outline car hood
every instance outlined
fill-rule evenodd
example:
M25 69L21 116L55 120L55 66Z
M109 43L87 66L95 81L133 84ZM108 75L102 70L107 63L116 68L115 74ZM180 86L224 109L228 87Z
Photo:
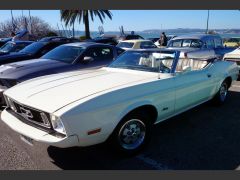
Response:
M11 63L3 65L0 66L0 75L2 79L12 79L20 81L35 77L42 75L53 74L53 73L58 71L60 67L61 68L67 66L69 66L69 64L53 60L45 59L31 59L33 60L29 60L13 63Z
M13 53L2 55L0 57L0 64L5 64L11 62L17 61L21 59L25 59L23 58L29 59L29 57L33 56L30 54L17 52L13 52Z
M114 68L102 68L98 70L89 70L79 71L64 73L42 77L24 82L5 91L6 95L23 104L51 113L67 105L87 97L95 96L99 93L103 93L112 89L116 89L137 84L139 83L146 82L157 79L156 73L141 72L137 71L129 70L122 71L114 70Z

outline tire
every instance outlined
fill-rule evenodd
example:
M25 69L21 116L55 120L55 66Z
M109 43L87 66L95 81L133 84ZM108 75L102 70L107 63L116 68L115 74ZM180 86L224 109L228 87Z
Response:
M219 106L224 104L226 100L228 94L228 90L229 86L226 80L221 84L221 85L217 93L213 99L213 102L214 104Z
M135 112L137 113L132 113L123 118L116 128L113 133L110 141L114 148L119 152L124 155L133 155L137 153L143 149L149 142L150 141L152 125L153 125L149 117L142 113L139 113Z

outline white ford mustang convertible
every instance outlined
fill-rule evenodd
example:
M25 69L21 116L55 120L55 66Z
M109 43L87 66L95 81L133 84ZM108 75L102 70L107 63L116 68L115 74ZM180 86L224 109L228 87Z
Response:
M238 71L237 63L217 60L215 59L179 59L179 51L155 49L148 50L133 50L125 52L107 67L93 70L77 71L42 77L34 79L24 82L9 89L4 94L7 104L7 108L1 113L1 119L10 127L21 135L21 137L29 142L36 141L59 147L88 146L104 142L108 140L116 147L123 152L128 153L134 153L140 150L146 143L150 137L152 125L160 122L205 102L212 99L218 104L222 104L226 100L228 89L233 81L237 79Z

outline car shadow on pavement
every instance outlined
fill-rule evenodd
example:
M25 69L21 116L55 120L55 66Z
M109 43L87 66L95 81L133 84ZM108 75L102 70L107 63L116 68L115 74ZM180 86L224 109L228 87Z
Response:
M160 163L171 169L184 169L188 170L201 169L207 170L216 169L237 169L240 164L240 92L230 91L229 96L225 104L219 107L214 106L209 102L201 105L182 114L156 125L153 131L153 137L150 143L141 153L145 157ZM135 157L125 157L121 156L109 148L109 144L102 144L85 148L70 148L64 149L48 146L48 155L52 158L52 162L62 169L155 169Z

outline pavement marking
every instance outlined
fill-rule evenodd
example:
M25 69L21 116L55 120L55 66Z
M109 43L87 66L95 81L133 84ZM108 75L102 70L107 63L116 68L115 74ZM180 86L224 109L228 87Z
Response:
M158 170L171 170L171 168L170 168L165 165L164 165L161 163L155 160L145 156L144 154L139 154L141 155L136 156L137 159L142 161L148 165L149 165L154 168Z

